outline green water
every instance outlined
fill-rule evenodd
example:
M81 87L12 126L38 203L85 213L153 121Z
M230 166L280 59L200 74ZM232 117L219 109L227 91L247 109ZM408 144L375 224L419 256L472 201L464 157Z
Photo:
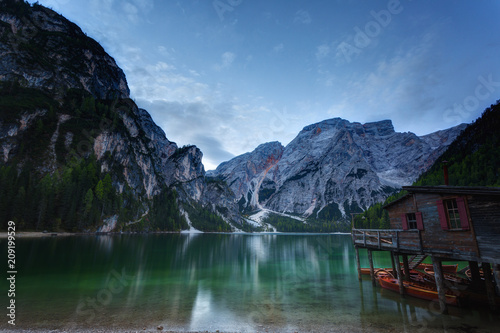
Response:
M430 302L406 297L373 286L368 278L357 281L354 249L349 235L203 234L159 234L152 235L75 236L17 239L16 329L54 329L71 331L75 328L93 329L97 328L120 329L155 330L160 324L166 330L191 331L278 331L289 332L300 331L327 332L337 330L371 332L375 331L438 332L462 331L477 327L483 332L495 331L500 321L485 309L451 309L451 315L444 316L436 314L436 305ZM390 256L381 252L374 255L375 266L390 266ZM362 266L368 267L366 252L361 251ZM1 250L6 260L6 241L1 239ZM10 328L5 318L0 324L0 329ZM8 287L4 278L0 287L7 292ZM1 302L4 309L8 301L5 296Z

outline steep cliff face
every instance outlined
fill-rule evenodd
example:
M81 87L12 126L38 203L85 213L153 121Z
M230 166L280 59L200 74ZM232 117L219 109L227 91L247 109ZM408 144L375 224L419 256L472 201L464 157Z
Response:
M214 173L215 176L219 176L227 183L238 198L241 198L240 203L240 208L260 207L260 202L265 199L267 192L272 189L272 182L265 179L268 173L280 160L283 154L284 148L278 141L259 145L253 152L244 154L237 157L228 162L225 162L219 165Z
M241 223L234 195L225 184L207 183L200 150L194 146L180 148L167 139L162 129L156 125L146 110L140 109L129 97L129 91L123 72L97 42L88 37L75 25L51 10L39 5L30 5L22 1L8 0L0 4L0 143L0 182L7 182L13 168L21 175L29 173L35 178L33 184L27 184L24 178L17 178L12 185L13 191L20 192L19 201L26 196L26 188L43 196L47 204L38 204L34 199L32 205L39 216L30 216L17 212L16 217L31 227L56 228L60 226L78 230L96 230L103 221L112 220L115 228L129 227L133 230L176 230L188 228L180 217L178 208L194 206L213 215L212 220L222 219L235 225ZM0 215L11 218L12 209L0 205ZM55 185L48 188L43 187L43 178ZM111 226L107 225L99 230L111 230ZM64 206L72 201L70 209ZM54 213L45 213L54 208Z
M255 208L262 206L274 211L291 213L306 216L319 217L325 208L338 217L360 209L364 209L372 204L383 200L396 189L404 185L411 184L421 172L426 171L466 125L461 125L450 129L419 137L412 133L396 133L390 120L364 124L350 122L339 118L335 118L305 127L292 142L288 144L281 153L281 157L273 161L273 165L263 173L264 166L254 173L241 171L246 169L246 165L266 165L267 157L273 155L267 145L262 145L252 153L239 156L219 166L214 174L226 180L236 194L242 198L250 197L256 199L250 203ZM254 193L266 193L256 197Z
M113 60L96 41L86 36L80 28L55 12L40 5L35 5L30 9L21 1L5 0L0 6L0 51L2 55L0 59L0 81L18 81L22 85L28 87L39 88L50 91L52 95L61 97L68 88L84 89L99 99L122 98L129 98L129 89L123 72Z

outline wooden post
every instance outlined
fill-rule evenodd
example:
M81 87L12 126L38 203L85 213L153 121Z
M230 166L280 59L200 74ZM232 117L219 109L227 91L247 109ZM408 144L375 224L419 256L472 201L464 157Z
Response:
M409 281L410 279L410 272L408 259L408 255L404 254L403 256L404 272L405 280Z
M374 271L373 260L372 256L372 252L369 248L368 251L368 256L370 268L370 275L372 282L373 286L376 286L376 281Z
M390 258L391 256L392 272L394 277L397 278L398 278L397 272L395 264L395 260L394 259L395 253L391 251L391 255Z
M394 260L396 263L396 269L398 278L400 294L404 296L403 274L402 276L400 261L399 263L399 255L396 253L394 253Z
M448 310L446 302L446 297L445 293L444 280L443 276L441 260L440 259L433 256L432 255L432 259L435 279L436 284L438 293L439 304L441 313L446 314L447 314Z
M487 295L489 304L491 309L494 311L496 310L495 297L495 291L492 279L492 276L491 267L489 263L484 263L483 261L482 265L484 276Z
M496 292L497 296L500 296L500 265L498 264L494 264L493 267L493 274L496 286Z
M355 247L356 260L357 264L358 280L360 281L362 280L361 273L360 259L359 254L359 249L356 245Z
M472 284L473 289L478 290L483 289L482 286L482 281L480 275L478 264L476 261L469 261L469 267L471 272L471 276Z

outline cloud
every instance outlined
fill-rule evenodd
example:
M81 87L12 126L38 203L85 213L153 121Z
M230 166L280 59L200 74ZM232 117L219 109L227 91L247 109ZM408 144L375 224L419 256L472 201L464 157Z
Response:
M233 53L231 52L224 52L221 57L221 63L214 66L214 69L218 71L231 67L236 57L237 56Z
M435 37L428 33L415 40L407 42L413 46L406 48L402 47L399 51L394 52L390 57L381 59L373 66L373 70L365 74L355 72L348 81L336 82L337 86L341 85L345 87L338 103L332 106L329 111L330 116L338 116L364 122L380 120L384 118L389 118L393 120L396 126L396 130L418 132L420 128L430 128L435 121L434 129L443 128L442 115L444 108L442 101L446 92L442 89L445 85L444 76L441 70L443 66L441 58L435 56L434 47Z
M284 49L284 45L285 44L281 43L276 45L273 47L273 52L276 53L281 53Z
M327 57L328 57L331 51L331 49L329 45L327 44L323 44L317 47L316 55L316 59L319 61L322 60Z
M215 169L218 164L222 161L227 161L236 156L225 150L222 143L219 140L222 138L217 138L209 135L201 134L197 134L194 139L198 146L204 154L203 162L207 170L211 170Z
M294 23L309 24L312 22L309 12L301 9L296 12L294 19Z

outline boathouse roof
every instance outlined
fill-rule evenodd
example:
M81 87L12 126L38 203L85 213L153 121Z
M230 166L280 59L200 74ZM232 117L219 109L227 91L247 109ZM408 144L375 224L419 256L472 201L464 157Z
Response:
M383 208L387 208L401 201L405 200L410 197L412 193L421 193L444 194L456 194L473 195L500 196L500 187L490 187L480 186L476 187L458 186L452 186L442 185L438 186L403 186L402 189L410 193L384 206Z

